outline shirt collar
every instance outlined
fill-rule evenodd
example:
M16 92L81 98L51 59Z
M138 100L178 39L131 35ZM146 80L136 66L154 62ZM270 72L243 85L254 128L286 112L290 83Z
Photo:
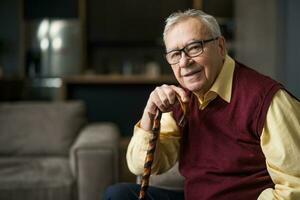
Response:
M227 55L226 57L223 65L221 71L217 77L217 78L212 86L209 91L215 92L216 93L223 99L230 104L231 96L232 89L233 75L235 63L233 59L229 56Z

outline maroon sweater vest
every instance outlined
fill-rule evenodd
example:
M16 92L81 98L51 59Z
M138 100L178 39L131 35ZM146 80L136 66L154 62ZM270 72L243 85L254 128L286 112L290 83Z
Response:
M263 190L270 187L273 189L274 185L267 171L265 158L260 145L260 137L266 116L267 110L274 95L283 86L269 78L258 73L251 69L236 62L233 80L232 94L230 104L219 97L215 99L203 110L199 110L197 97L190 92L190 113L188 117L186 125L182 129L182 136L179 163L179 169L181 173L185 178L185 200L250 200L256 199ZM180 107L173 110L175 120L178 122L182 114Z

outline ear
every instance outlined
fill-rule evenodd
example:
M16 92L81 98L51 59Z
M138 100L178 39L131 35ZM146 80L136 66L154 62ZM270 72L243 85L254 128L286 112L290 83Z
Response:
M224 37L222 36L221 35L218 39L218 46L219 52L222 57L225 57L227 53L226 45L226 41Z

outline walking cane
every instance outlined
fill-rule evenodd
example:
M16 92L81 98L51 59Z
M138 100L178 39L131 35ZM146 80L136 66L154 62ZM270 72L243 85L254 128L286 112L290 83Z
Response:
M154 158L154 154L156 146L156 143L159 135L160 129L160 121L162 113L159 109L158 109L154 118L154 120L152 130L152 138L150 139L148 148L144 165L144 169L141 182L141 186L139 196L139 200L145 200L146 191L147 191L149 185L149 181L151 173L151 168ZM183 127L186 121L185 122L185 117L188 111L188 104L186 103L181 102L180 97L177 96L177 98L183 111L183 115L180 119L179 122L179 127Z

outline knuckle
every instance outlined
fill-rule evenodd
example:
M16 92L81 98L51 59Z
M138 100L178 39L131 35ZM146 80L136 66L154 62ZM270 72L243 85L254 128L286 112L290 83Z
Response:
M176 92L172 89L170 88L166 90L166 94L169 96L173 96L175 93Z
M156 86L154 90L155 91L157 91L161 89L161 86Z
M155 94L154 95L154 91L152 91L149 96L150 99L152 99Z

